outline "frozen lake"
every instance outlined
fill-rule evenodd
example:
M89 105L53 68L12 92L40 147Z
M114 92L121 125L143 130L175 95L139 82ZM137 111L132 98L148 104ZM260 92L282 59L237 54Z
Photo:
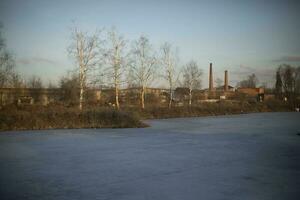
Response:
M7 132L0 133L0 198L4 200L13 199L53 200L62 199L91 199L162 200L208 200L212 199L235 200L299 199L300 193L300 113L262 113L254 114L212 117L157 120L147 121L152 127L140 129L92 129Z

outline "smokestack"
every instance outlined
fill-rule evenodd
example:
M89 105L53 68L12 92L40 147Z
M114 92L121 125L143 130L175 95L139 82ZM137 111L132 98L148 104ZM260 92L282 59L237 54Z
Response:
M225 73L224 82L224 91L228 91L228 72L226 69Z
M213 76L212 67L212 63L210 63L209 78L209 91L212 91L213 89Z

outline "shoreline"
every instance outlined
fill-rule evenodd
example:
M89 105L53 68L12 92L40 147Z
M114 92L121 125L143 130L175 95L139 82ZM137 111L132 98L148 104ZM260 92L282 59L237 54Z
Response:
M53 127L45 128L24 128L5 130L0 130L0 134L4 133L8 133L14 131L23 132L27 131L52 130L70 130L75 129L73 130L84 129L126 129L145 128L152 127L149 123L149 121L151 121L166 120L171 119L200 118L208 118L219 117L230 116L247 115L251 114L268 113L292 113L297 111L264 111L258 112L253 111L255 112L246 112L236 113L236 112L221 114L223 113L205 114L200 115L180 116L174 116L155 118L145 118L139 119L139 126L130 127L126 127L108 126L110 125L105 126L85 127L87 126L77 127L57 127L51 128Z

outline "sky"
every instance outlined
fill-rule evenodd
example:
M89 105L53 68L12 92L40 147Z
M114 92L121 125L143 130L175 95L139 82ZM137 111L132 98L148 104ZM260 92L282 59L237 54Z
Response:
M147 1L141 0L26 0L0 0L0 20L4 27L3 31L8 49L14 54L18 71L25 77L36 75L41 77L45 84L49 81L56 82L70 70L75 68L74 60L67 54L67 49L71 42L70 37L70 29L75 22L77 26L88 32L92 32L96 29L115 27L126 38L129 47L131 41L136 39L142 34L148 36L150 41L157 50L162 43L169 42L177 49L180 62L178 67L191 60L197 61L204 73L203 78L203 86L207 87L207 80L209 63L213 62L214 78L223 78L224 69L229 71L229 83L234 86L238 81L255 72L261 84L267 83L270 87L274 82L274 76L276 68L283 63L300 66L300 1L286 0L250 0L246 1L240 0L212 0L208 1L194 0L151 0Z

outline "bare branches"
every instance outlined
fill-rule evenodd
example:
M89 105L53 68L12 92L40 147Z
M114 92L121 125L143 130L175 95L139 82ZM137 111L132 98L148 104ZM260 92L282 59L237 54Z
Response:
M40 77L34 75L30 77L27 83L27 86L30 88L39 88L39 89L43 87L42 85L42 81Z
M132 67L133 75L136 79L138 86L141 87L141 105L143 109L145 107L144 100L145 92L145 88L150 84L154 77L153 76L156 70L155 65L157 62L157 60L152 51L152 49L148 38L144 36L140 36L140 38L136 41L134 43L132 51L133 60Z
M172 48L171 44L167 43L164 43L161 48L162 54L162 63L164 70L165 71L163 76L164 78L168 83L170 95L169 106L170 109L172 105L173 95L173 91L176 80L175 75L175 66L176 58L175 54L172 50Z
M6 49L5 41L3 37L2 36L2 32L1 30L2 26L0 23L0 88L12 86L15 86L12 84L13 76L17 74L16 73L14 70L15 66L15 62L13 57L11 53Z
M240 87L251 88L255 88L258 82L258 80L255 74L254 73L250 75L247 78L247 79L240 81L237 85Z
M277 71L277 79L280 79L275 83L277 84L276 88L279 92L283 91L285 96L288 100L293 100L294 102L298 93L299 95L300 89L300 67L295 67L290 65L284 64L282 65L280 65Z
M198 64L194 61L190 61L188 64L187 63L183 69L184 86L185 86L192 90L194 89L201 88L201 81L202 71L203 70L199 69Z
M190 61L183 69L183 78L184 78L183 82L184 86L188 88L189 90L189 104L191 107L192 101L192 92L194 89L201 88L201 82L202 70L200 69L195 61Z
M112 77L113 83L115 90L115 103L118 110L119 108L119 90L121 82L122 76L124 73L126 69L126 58L124 50L125 48L126 43L123 37L114 29L112 29L112 30L108 32L108 40L109 46L107 51L105 54L105 64L106 64L108 68L107 69Z
M82 31L75 27L72 31L71 37L72 41L72 42L68 49L69 55L70 55L75 58L78 65L83 67L85 71L86 71L97 65L100 61L102 59L101 54L103 46L104 41L99 39L101 32L102 31L95 31L95 33L91 34Z
M84 94L86 85L87 76L87 72L97 65L101 59L101 48L103 43L104 42L99 39L99 36L100 32L98 31L91 35L79 30L76 26L72 31L72 35L71 36L72 42L69 48L68 47L69 55L70 55L74 57L79 68L79 72L80 92L80 101L79 106L80 110L82 109L83 99Z

